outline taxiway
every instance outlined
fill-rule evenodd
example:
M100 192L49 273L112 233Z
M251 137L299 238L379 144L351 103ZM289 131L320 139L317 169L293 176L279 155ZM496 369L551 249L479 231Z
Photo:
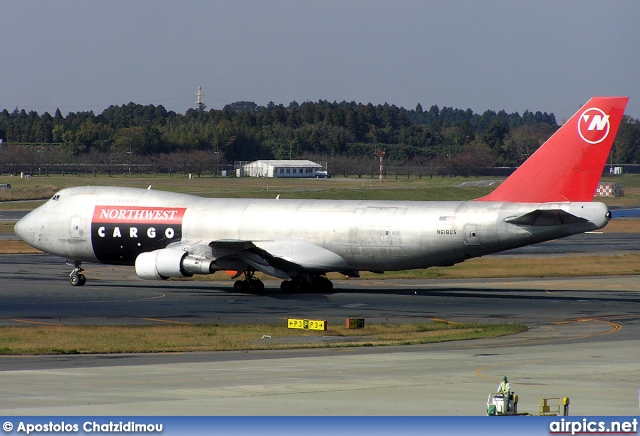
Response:
M529 325L529 331L509 337L418 346L225 353L181 353L156 355L0 356L0 414L7 415L483 415L488 394L494 390L502 376L507 374L520 400L520 410L535 413L541 397L570 397L572 415L637 415L640 372L640 283L639 276L558 279L337 281L333 294L283 294L277 291L277 282L268 283L265 295L235 294L231 282L146 282L135 278L132 269L93 265L86 270L90 281L82 288L70 287L61 260L49 255L4 255L0 257L0 323L4 325L79 324L139 324L165 322L217 323L281 323L288 317L318 317L342 324L346 317L364 317L369 322L411 322L442 318L452 321L504 322L517 321Z

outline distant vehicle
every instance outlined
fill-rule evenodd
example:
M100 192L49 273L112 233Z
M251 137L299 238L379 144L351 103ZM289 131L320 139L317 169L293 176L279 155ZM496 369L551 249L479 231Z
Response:
M329 178L332 176L326 171L316 171L316 178Z
M105 264L132 265L141 279L163 279L213 273L218 270L235 271L234 277L246 277L233 285L237 291L261 291L265 285L253 275L258 272L283 279L281 290L331 292L334 286L325 274L335 272L357 278L360 271L380 272L452 265L475 257L603 228L612 216L605 204L592 201L627 103L628 97L595 97L588 102L494 191L484 197L468 201L377 201L353 200L205 198L184 194L123 187L92 186L67 188L58 192L47 202L18 221L13 230L23 241L43 251L67 258L73 267L69 282L77 287L86 283L80 262L100 262Z

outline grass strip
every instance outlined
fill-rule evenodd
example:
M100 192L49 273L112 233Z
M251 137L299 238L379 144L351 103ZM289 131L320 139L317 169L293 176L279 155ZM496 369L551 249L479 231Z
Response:
M12 189L0 191L0 210L30 210L62 188L74 186L99 185L147 188L150 184L153 189L187 193L208 197L263 198L274 198L279 194L280 198L325 199L419 200L458 200L478 198L491 192L495 187L479 187L463 185L467 182L476 182L482 180L499 180L503 177L454 177L433 177L412 178L387 176L388 183L379 184L377 171L372 175L368 174L362 177L319 179L299 179L215 177L208 176L188 179L185 174L175 174L171 177L165 174L156 176L149 174L131 176L117 175L113 177L74 174L43 176L36 176L26 179L0 175L0 183L11 183ZM610 206L627 207L636 207L640 202L640 178L636 175L627 174L622 176L603 178L603 181L622 183L625 187L625 197L596 197L594 201L601 201ZM13 201L40 200L26 203L13 203Z
M327 332L316 332L290 329L280 325L171 325L83 326L48 325L28 326L10 326L0 327L0 355L83 354L232 351L280 349L323 348L422 344L427 343L497 337L525 331L527 327L521 324L464 324L435 321L431 322L408 324L377 324L355 330L337 326L330 326Z
M386 272L382 275L370 273L361 273L361 279L460 279L485 278L550 277L616 276L621 275L640 275L640 254L620 254L622 255L570 256L528 257L485 257L473 259L450 267L434 267L423 270L397 271ZM329 278L337 279L338 276Z
M25 243L19 240L0 240L0 254L33 254L42 253L42 251L32 247Z

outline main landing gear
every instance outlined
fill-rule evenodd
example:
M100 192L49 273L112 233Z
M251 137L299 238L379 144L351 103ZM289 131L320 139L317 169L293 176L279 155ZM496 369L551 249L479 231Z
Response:
M70 274L69 278L71 286L84 286L86 282L86 278L84 274L82 274L83 270L80 265L81 265L81 261L68 261L67 264L74 267L73 271Z
M264 291L264 284L261 280L254 277L255 271L251 269L249 269L241 273L245 276L244 280L237 280L234 284L234 290L237 292L260 292ZM239 273L236 277L240 275Z
M327 293L333 291L333 284L325 275L314 275L306 274L297 276L285 281L281 282L280 288L282 292L288 292L305 293L309 292L320 293ZM237 280L234 284L234 291L239 292L252 292L259 293L265 290L264 284L261 280L254 277L255 270L251 269L246 270L238 273L234 278L244 275L244 279Z

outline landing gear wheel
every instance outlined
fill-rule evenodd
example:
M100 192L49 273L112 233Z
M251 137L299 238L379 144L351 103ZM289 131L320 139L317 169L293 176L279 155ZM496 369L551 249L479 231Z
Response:
M239 292L246 292L248 288L247 282L244 280L237 280L234 284L234 291Z
M312 286L311 288L311 283L304 279L298 278L293 278L295 279L283 281L280 286L281 291L286 292L306 293L312 290Z
M263 292L264 290L264 284L261 280L257 279L254 278L246 282L248 285L248 290L254 292Z
M261 280L254 277L255 270L250 269L245 270L243 273L246 279L242 280L237 280L234 284L234 290L237 292L261 292L265 290L264 284Z
M71 286L85 286L87 279L82 273L84 271L81 267L81 261L67 261L67 264L73 266L73 270L70 274L69 278Z
M79 274L73 273L70 276L70 284L73 286L84 286L86 283L86 278L83 274Z
M288 292L292 290L291 282L290 280L286 280L280 283L280 290L283 292Z

